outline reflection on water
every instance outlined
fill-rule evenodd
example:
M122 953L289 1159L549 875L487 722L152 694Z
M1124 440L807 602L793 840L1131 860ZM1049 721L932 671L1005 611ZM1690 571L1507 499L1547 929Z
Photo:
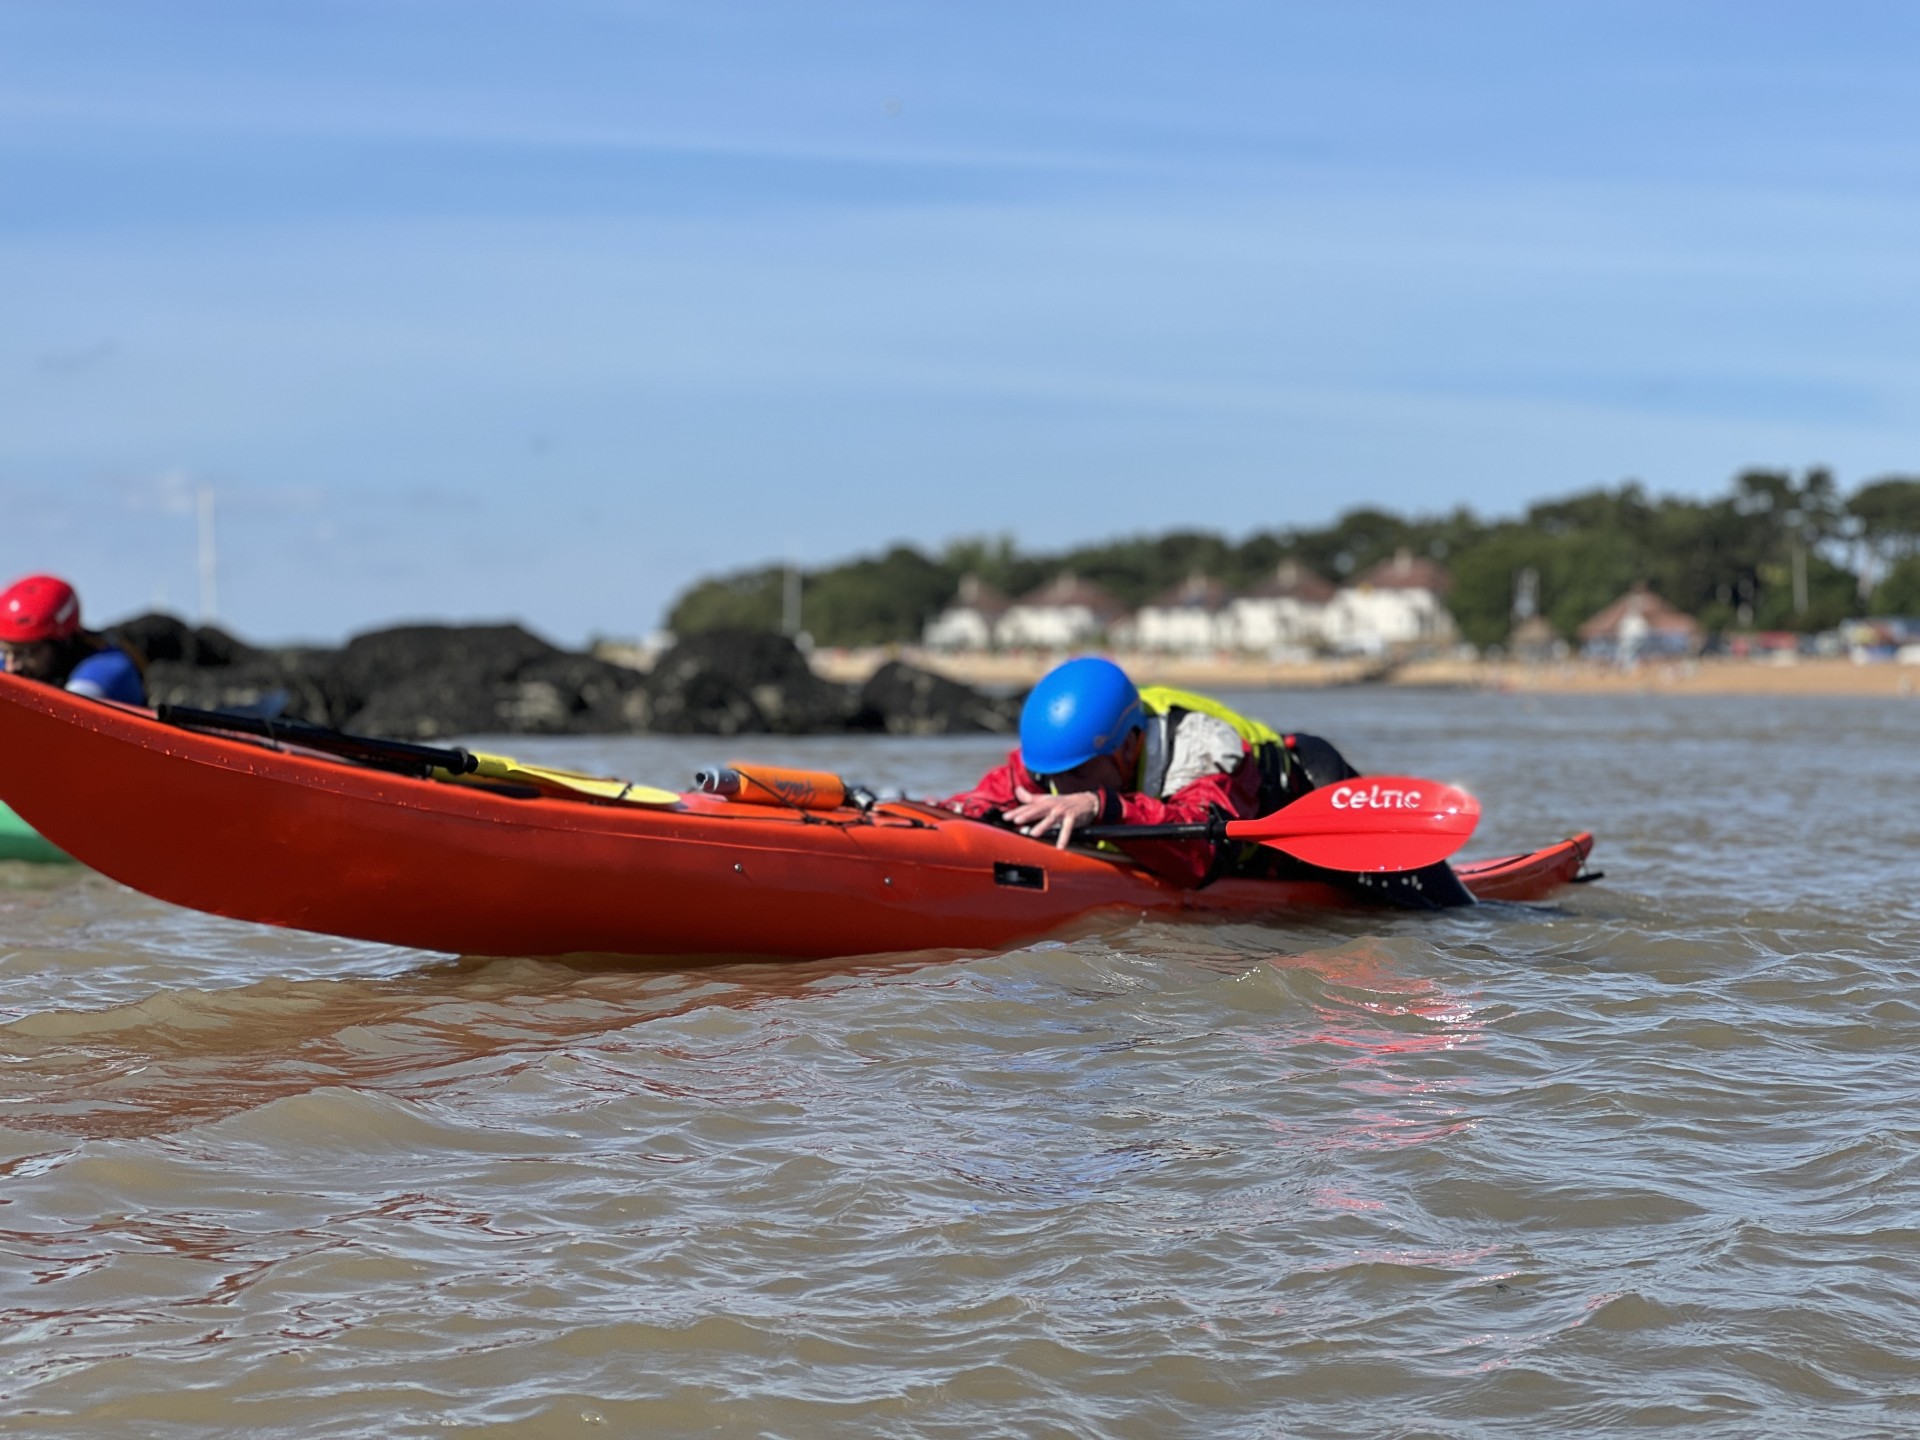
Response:
M1139 925L988 957L924 954L848 963L646 968L619 961L468 961L233 925L160 906L85 873L0 869L0 1413L19 1434L1057 1434L1579 1433L1681 1426L1700 1434L1897 1434L1920 1426L1916 1344L1920 907L1909 872L1920 828L1896 797L1920 778L1910 710L1886 703L1339 694L1255 696L1248 709L1337 738L1360 762L1465 781L1486 805L1485 854L1595 828L1610 881L1545 908L1494 906L1437 916L1303 916L1289 925ZM843 740L726 745L927 793L956 788L997 756L1000 741ZM721 755L710 742L605 740L504 745L528 757L669 780Z
M32 1011L0 1030L0 1063L27 1066L53 1082L42 1095L9 1095L8 1125L95 1137L155 1135L331 1086L348 1086L419 1099L489 1074L508 1075L576 1045L695 1009L755 1006L894 971L921 968L939 957L918 954L909 959L737 964L670 973L615 959L428 961L407 974L368 981L261 981L222 991L175 991L101 1011ZM662 1094L692 1094L661 1081Z

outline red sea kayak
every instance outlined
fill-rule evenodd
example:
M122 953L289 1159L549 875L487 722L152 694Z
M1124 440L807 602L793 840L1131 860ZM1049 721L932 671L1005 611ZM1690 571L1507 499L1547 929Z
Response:
M1226 880L1183 891L1120 859L1054 846L911 801L792 812L698 793L648 807L400 775L240 736L178 729L139 709L80 699L59 690L0 674L0 796L56 846L108 876L162 900L238 919L455 954L828 957L941 948L988 951L1094 922L1135 917L1250 915L1352 905L1350 892L1320 880ZM1479 899L1539 900L1576 877L1593 843L1584 833L1536 853L1455 866L1458 876Z

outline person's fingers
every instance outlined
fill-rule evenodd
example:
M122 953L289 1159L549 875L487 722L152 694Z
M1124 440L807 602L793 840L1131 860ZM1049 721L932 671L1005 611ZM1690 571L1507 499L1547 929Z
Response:
M1051 807L1035 803L1013 813L1017 823L1022 823L1025 833L1032 835L1043 835L1051 828L1056 818L1055 813Z
M1043 836L1059 826L1061 833L1058 843L1064 848L1069 842L1076 827L1092 822L1099 813L1099 798L1090 794L1080 793L1069 795L1040 795L1022 790L1017 792L1025 802L1004 812L1004 818L1030 836Z

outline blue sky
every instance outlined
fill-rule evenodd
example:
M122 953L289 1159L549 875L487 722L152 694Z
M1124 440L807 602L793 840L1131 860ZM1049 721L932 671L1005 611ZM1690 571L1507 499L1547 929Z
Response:
M519 618L562 642L647 631L692 578L787 557L813 566L886 545L1009 532L1030 549L1183 526L1229 533L1327 521L1351 505L1514 513L1531 500L1636 477L1661 493L1718 494L1741 467L1832 465L1845 485L1919 468L1920 6L1619 3L651 4L604 0L0 1L0 570L67 573L101 620L164 602L197 613L193 494L210 485L219 511L221 620L247 637L329 639L398 619Z

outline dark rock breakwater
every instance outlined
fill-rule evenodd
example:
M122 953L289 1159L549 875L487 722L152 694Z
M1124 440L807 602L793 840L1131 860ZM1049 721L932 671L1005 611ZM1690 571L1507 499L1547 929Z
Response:
M145 657L151 701L211 709L268 706L291 718L370 735L423 741L473 734L804 734L868 732L902 734L1011 733L1018 704L899 662L887 663L861 686L833 683L815 674L790 639L758 632L718 631L690 636L663 654L648 672L559 648L517 625L408 625L357 635L341 647L256 647L212 626L193 627L172 616L151 613L117 625L111 632Z

